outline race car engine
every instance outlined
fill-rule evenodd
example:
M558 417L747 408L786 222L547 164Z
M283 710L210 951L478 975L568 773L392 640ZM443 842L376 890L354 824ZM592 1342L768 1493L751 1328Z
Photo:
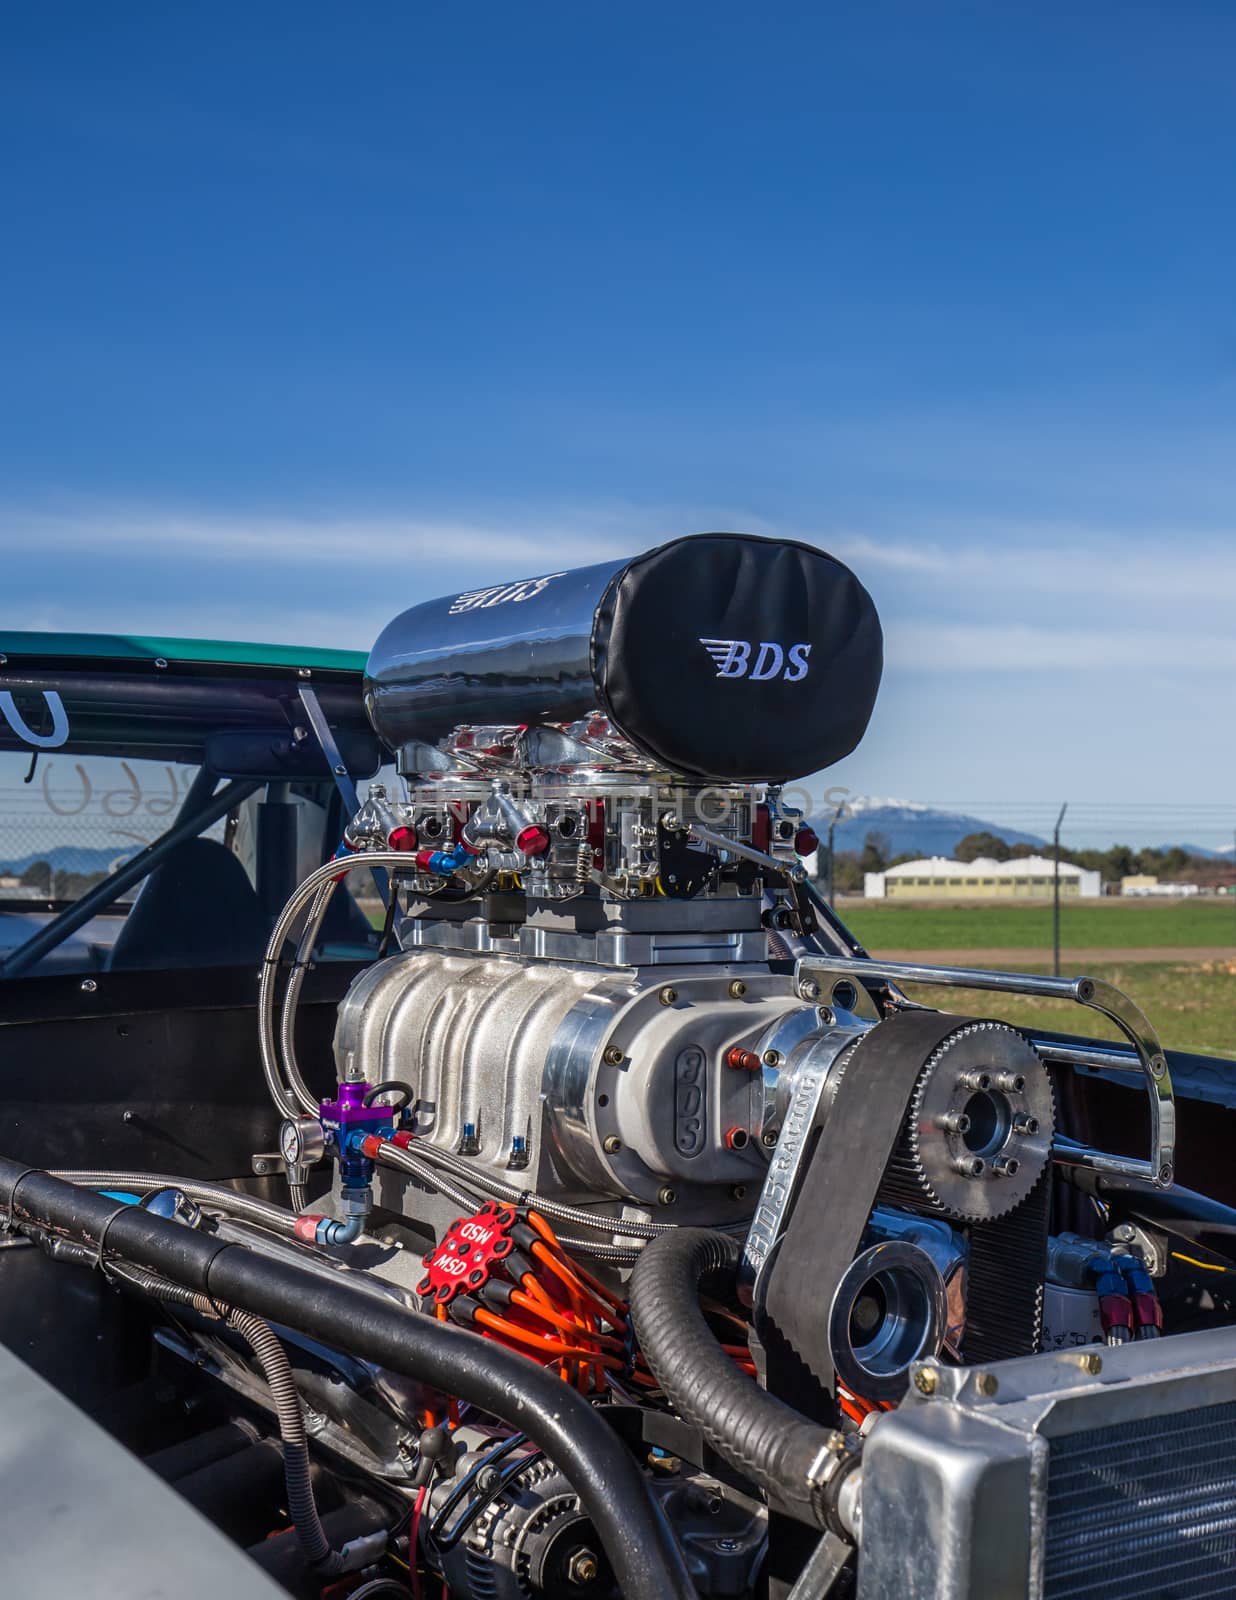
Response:
M934 1393L991 1364L1059 1347L1145 1343L1163 1331L1153 1230L1109 1227L1098 1185L1109 1178L1154 1195L1173 1184L1174 1113L1167 1062L1146 1019L1118 992L1096 982L871 961L814 887L810 799L788 787L851 753L871 717L882 669L881 628L869 596L847 567L813 547L728 533L676 540L637 558L460 592L406 611L376 641L365 678L368 714L396 769L356 805L336 856L306 877L275 922L259 981L261 1049L292 1206L141 1174L73 1174L77 1187L0 1162L0 1206L63 1257L115 1254L120 1285L164 1307L163 1345L276 1415L303 1562L281 1580L302 1595L412 1591L457 1596L818 1595L852 1582L866 1499L889 1522L888 1504L865 1482L864 1449L890 1411ZM306 1056L297 1011L338 884L372 878L385 909L381 954L354 977L336 1017L333 1063ZM1145 1091L1150 1156L1105 1153L1073 1135L1069 1083L1077 1067L1129 1077ZM1036 1036L1000 1020L999 998L1032 992L1100 1012L1124 1034L1123 1046ZM327 1463L342 1501L377 1506L362 1528L336 1539L316 1511L310 1460ZM966 1012L931 1009L917 985L966 991ZM87 1194L105 1187L145 1196L139 1207ZM804 1589L805 1528L819 1541Z

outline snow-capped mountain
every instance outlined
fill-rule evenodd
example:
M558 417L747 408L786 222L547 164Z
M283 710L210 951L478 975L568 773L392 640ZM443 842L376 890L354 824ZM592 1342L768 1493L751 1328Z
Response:
M990 832L1011 844L1023 843L1042 848L1046 841L1042 837L959 812L942 811L922 803L872 797L856 797L846 802L846 810L836 827L835 842L838 851L861 851L868 833L879 833L889 855L951 856L960 840L973 832ZM829 818L816 818L815 826L824 831Z

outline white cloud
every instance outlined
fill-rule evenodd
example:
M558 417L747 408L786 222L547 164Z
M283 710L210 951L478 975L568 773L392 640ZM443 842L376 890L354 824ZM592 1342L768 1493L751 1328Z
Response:
M621 505L514 509L503 515L254 514L112 503L63 502L52 508L0 507L0 548L22 553L25 569L38 562L38 581L10 594L10 619L28 627L252 638L366 648L391 615L409 604L477 582L501 581L636 553L679 531L752 524L751 517L722 509ZM882 612L891 669L1023 672L1167 666L1230 670L1236 661L1225 623L1236 604L1236 541L1207 534L1131 535L1110 527L970 520L948 537L935 517L884 538L862 531L757 523L757 531L810 542L849 562L872 589ZM115 583L73 579L75 554L105 559Z
M247 515L102 506L55 512L10 509L0 513L0 545L63 553L104 550L114 556L195 554L243 565L274 558L313 563L368 562L380 578L411 563L458 567L477 562L502 562L538 571L554 563L563 541L579 537L579 528L528 520L506 526L451 519L380 517ZM585 536L580 563L625 553L631 540L594 529Z
M947 546L936 539L908 541L904 536L885 540L846 533L817 541L860 573L879 571L944 582L953 593L993 589L1004 590L1011 600L1024 593L1053 594L1091 602L1097 611L1106 599L1166 602L1236 603L1236 532L1226 539L1185 530L1134 538L1109 528L1052 525L1047 527L1012 522L990 523Z
M886 627L886 664L895 670L953 672L1015 671L1021 673L1068 670L1077 672L1118 669L1137 671L1163 669L1236 671L1236 636L1158 630L1150 638L1141 627L1058 629L1019 623L910 623Z
M944 575L956 574L956 555L933 543L908 543L903 539L879 539L868 536L843 533L832 537L820 536L810 538L808 542L816 543L833 555L854 567L861 577L866 568L875 568Z
M921 533L908 526L887 537L849 530L774 524L729 511L621 505L516 509L500 518L472 515L448 517L324 513L280 516L112 503L85 503L54 510L17 506L0 507L0 548L31 547L51 553L106 549L110 554L199 553L239 563L278 556L312 563L352 560L449 566L477 562L514 562L528 568L557 564L567 553L577 564L630 554L679 532L730 526L811 543L852 564L860 577L878 571L941 579L956 587L993 584L1020 591L1168 598L1213 597L1217 590L1236 599L1236 535L1222 538L1186 529L1132 536L1121 528L1005 520L970 521L945 538L935 517Z

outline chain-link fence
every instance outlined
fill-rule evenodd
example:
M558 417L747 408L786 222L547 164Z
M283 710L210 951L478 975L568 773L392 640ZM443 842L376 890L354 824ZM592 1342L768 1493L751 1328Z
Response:
M0 753L0 902L74 900L165 831L181 806L197 769L183 764L101 758L31 758Z

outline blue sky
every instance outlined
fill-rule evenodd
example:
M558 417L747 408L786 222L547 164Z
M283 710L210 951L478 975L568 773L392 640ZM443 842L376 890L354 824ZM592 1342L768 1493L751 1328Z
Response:
M1236 805L1236 429L1235 11L1227 4L529 5L63 5L10 12L0 62L0 186L7 237L0 259L0 538L8 625L218 634L367 646L395 609L443 590L633 551L678 533L729 526L807 538L850 560L881 604L890 652L885 692L866 744L834 776L860 792L1021 805L1066 797L1114 806Z

